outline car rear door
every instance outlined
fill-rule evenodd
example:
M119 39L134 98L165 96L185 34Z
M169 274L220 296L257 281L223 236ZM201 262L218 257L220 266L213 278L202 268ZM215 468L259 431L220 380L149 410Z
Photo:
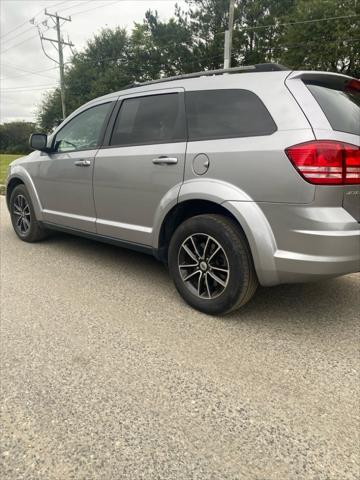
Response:
M97 233L110 237L144 245L152 245L152 231L156 212L161 206L162 199L167 195L176 200L183 179L186 145L186 136L183 88L174 88L138 93L121 97L117 108L113 115L114 119L113 129L109 129L106 141L96 156L94 174L94 196L97 215Z

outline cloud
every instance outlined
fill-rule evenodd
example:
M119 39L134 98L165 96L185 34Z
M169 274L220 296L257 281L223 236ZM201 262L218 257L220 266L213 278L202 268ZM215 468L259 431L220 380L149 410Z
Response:
M1 15L0 41L1 51L0 88L0 122L23 119L34 122L36 110L45 92L59 84L59 76L56 64L47 58L42 51L39 37L35 26L28 23L33 16L45 32L46 28L41 22L47 19L49 28L45 35L52 38L57 38L51 19L43 14L46 7L50 13L57 12L65 17L72 16L72 22L64 22L62 29L65 40L69 36L78 51L85 46L87 40L91 38L104 27L114 28L119 26L130 30L134 22L141 22L147 9L157 10L162 19L167 19L173 15L176 2L183 5L183 1L163 0L156 0L152 1L142 0L125 1L121 0L69 0L60 2L53 0L4 0L0 1ZM56 59L57 53L50 43L46 42L47 51ZM66 61L70 58L71 52L67 48L64 52Z

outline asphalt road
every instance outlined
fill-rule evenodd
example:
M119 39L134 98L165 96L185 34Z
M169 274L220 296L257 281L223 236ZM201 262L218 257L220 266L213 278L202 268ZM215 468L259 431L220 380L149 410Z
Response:
M223 318L210 317L194 311L179 298L163 266L148 256L61 234L39 244L24 244L14 236L2 197L1 202L1 479L19 479L186 480L310 480L343 480L359 478L359 277L353 275L316 284L285 286L259 290L255 297L242 311Z

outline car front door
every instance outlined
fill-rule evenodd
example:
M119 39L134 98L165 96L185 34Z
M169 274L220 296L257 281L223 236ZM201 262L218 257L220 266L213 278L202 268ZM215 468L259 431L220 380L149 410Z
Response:
M113 104L109 101L86 109L68 121L56 134L53 139L51 152L42 154L35 180L35 185L42 205L44 220L49 223L80 230L92 232L96 232L95 221L96 217L94 204L92 184L94 163L94 159L102 140L105 127Z
M96 156L94 174L94 196L97 214L97 232L103 235L143 245L151 245L154 218L161 201L166 194L176 199L183 179L186 145L186 135L184 97L183 89L162 90L124 96L120 99L112 133Z

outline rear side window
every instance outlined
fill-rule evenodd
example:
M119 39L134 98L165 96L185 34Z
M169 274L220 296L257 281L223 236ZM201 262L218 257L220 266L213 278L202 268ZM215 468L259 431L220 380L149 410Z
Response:
M116 146L167 143L185 140L185 126L183 102L183 95L176 93L155 95L125 99L122 103L114 127L110 144Z
M225 90L216 90L194 91L186 93L186 109L188 121L188 130L189 140L203 140L224 138L269 135L276 131L277 128L270 114L258 96L249 91L240 89L227 89Z
M360 92L346 92L326 87L322 85L314 84L307 84L308 88L320 106L331 126L334 130L357 135L360 135Z

